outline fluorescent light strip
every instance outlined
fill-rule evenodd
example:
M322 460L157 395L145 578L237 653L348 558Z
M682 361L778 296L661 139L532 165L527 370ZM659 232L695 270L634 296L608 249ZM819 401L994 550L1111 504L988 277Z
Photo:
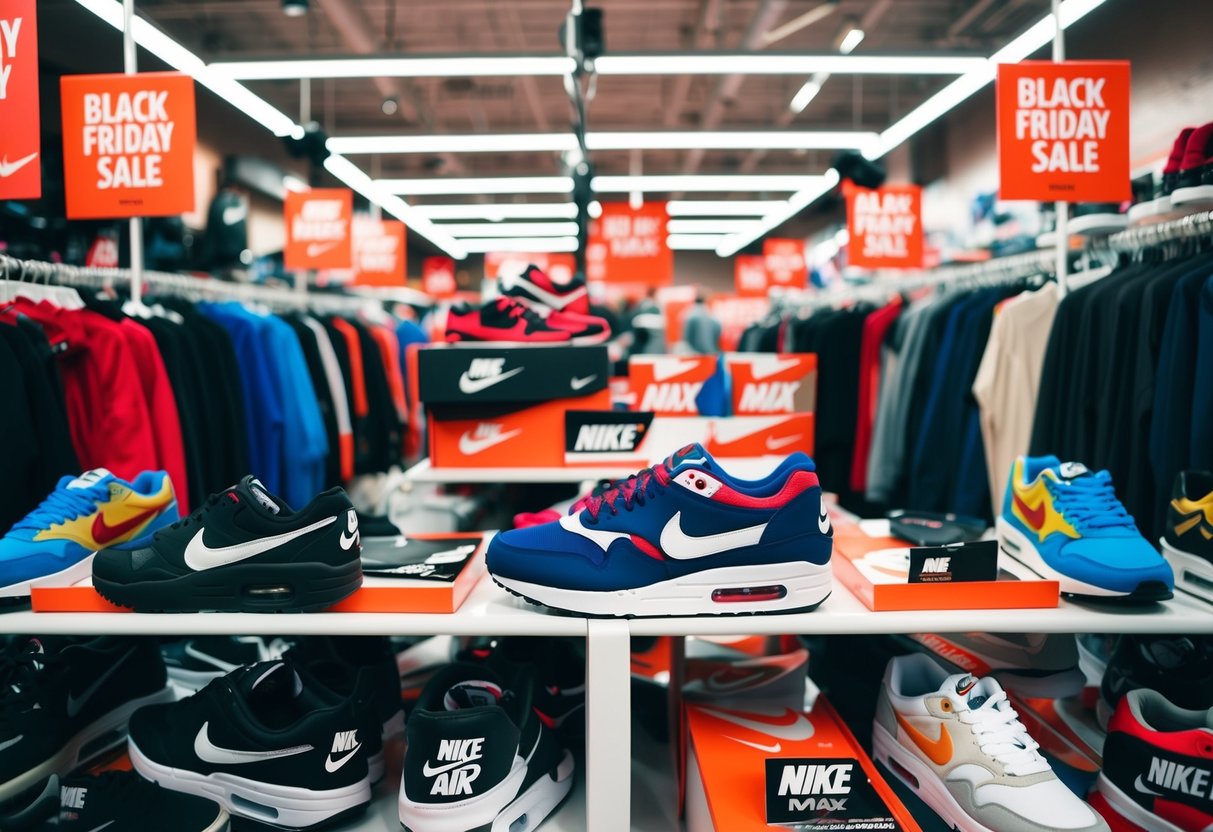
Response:
M828 192L838 184L840 177L837 171L832 168L823 176L817 178L818 182L795 193L777 210L770 213L760 222L756 230L732 234L722 239L716 249L717 254L722 257L732 256L744 246L772 230L794 216L806 206Z
M669 131L665 132L601 132L586 134L588 150L731 149L870 149L877 140L877 133L857 131ZM327 147L332 152L347 154L396 154L458 152L465 153L488 152L561 152L577 150L576 138L570 133L506 134L336 137L329 139Z
M486 220L492 222L499 222L509 219L576 219L576 206L572 203L524 203L522 204L459 204L437 205L414 205L414 209L432 220Z
M756 201L730 200L672 200L667 203L667 211L670 217L710 217L765 216L780 205L786 204L786 200L760 200Z
M667 231L671 234L708 234L721 235L731 233L739 233L751 230L761 224L761 220L753 219L669 219L667 227Z
M798 91L794 96L789 105L792 112L798 114L804 111L820 92L825 82L830 77L828 73L815 73Z
M564 76L575 70L575 62L567 56L527 56L523 55L482 57L468 56L390 58L336 58L324 59L217 62L210 65L215 71L233 79L248 80L386 77L489 77L512 76Z
M861 29L856 27L850 29L843 38L839 44L838 49L841 54L846 55L850 55L865 38L865 32Z
M680 234L668 234L667 239L667 247L672 250L687 250L714 251L724 238L720 235Z
M378 185L391 193L417 195L464 195L497 194L563 194L572 192L573 182L571 177L550 176L546 177L450 178L404 179L385 179L376 181Z
M504 223L486 222L488 223L465 223L445 224L440 227L445 232L458 238L476 237L480 238L491 237L534 237L577 236L579 225L575 222L558 222L540 223L536 222Z
M596 176L591 181L592 190L599 193L618 193L638 190L644 192L734 192L793 191L811 186L820 180L821 176L787 175L645 175L641 176Z
M728 74L809 75L819 72L840 74L927 75L959 75L976 68L987 60L979 56L918 56L842 55L832 54L816 55L762 53L726 54L696 53L672 55L605 55L595 60L595 68L600 75L715 75Z
M578 245L577 236L563 237L501 238L483 238L462 240L461 245L470 253L502 252L544 253L549 252L576 252Z
M1048 44L1053 37L1056 25L1051 14L1044 17L989 58L967 71L880 134L878 143L863 154L870 159L880 158L950 111L994 80L998 63L1014 63L1024 59ZM789 197L789 208L772 212L761 224L762 230L755 234L749 232L730 235L716 250L721 257L730 256L759 237L786 221L831 189L813 185ZM1062 0L1059 13L1063 30L1103 4L1107 0ZM835 171L831 171L836 182L839 177Z

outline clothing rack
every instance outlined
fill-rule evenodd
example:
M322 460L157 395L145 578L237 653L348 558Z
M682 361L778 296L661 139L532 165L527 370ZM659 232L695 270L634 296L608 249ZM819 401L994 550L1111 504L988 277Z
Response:
M1130 228L1112 235L1107 240L1113 251L1128 252L1147 248L1167 242L1213 236L1213 211L1201 211L1178 219Z
M300 293L287 289L223 281L206 277L158 272L142 272L142 280L146 292L178 296L197 301L208 300L214 301L233 300L262 305L275 309L309 309L334 313L354 313L371 306L381 309L381 302L373 298L317 293ZM82 267L38 261L20 260L0 254L0 280L63 286L84 286L99 289L131 284L133 272L127 269Z

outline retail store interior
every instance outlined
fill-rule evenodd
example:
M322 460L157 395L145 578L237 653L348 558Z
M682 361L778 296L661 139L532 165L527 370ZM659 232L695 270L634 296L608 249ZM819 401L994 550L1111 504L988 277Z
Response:
M1213 58L1213 4L1200 0L0 0L0 513L0 832L626 832L853 832L1206 832L1213 828Z

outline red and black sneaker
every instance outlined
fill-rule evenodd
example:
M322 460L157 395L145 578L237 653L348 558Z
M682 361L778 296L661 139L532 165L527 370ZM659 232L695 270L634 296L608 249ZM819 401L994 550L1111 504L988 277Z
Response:
M569 332L572 342L579 345L586 344L600 344L610 339L612 333L606 320L600 317L565 311L553 310L544 315L547 324L551 327Z
M556 284L544 271L533 265L529 265L520 275L499 275L500 292L504 295L521 300L531 306L539 306L552 310L589 315L588 291L584 280L575 278L568 283Z
M1109 805L1119 816L1151 832L1197 832L1213 826L1213 710L1188 710L1177 707L1154 690L1140 689L1128 693L1120 702L1110 723L1103 758L1104 766L1097 783L1097 789Z
M483 342L532 343L569 343L573 337L568 331L551 326L538 314L512 298L500 297L477 308L468 306L454 307L448 313L445 336L447 342Z

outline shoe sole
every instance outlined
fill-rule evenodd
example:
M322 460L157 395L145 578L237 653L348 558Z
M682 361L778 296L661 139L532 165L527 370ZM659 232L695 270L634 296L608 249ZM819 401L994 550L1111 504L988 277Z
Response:
M1117 601L1123 603L1148 603L1167 600L1173 597L1173 592L1159 581L1145 581L1129 592L1114 590L1088 583L1059 572L1048 565L1037 549L1025 535L1000 516L997 522L997 533L1001 551L1042 578L1058 581L1061 594L1079 596L1087 600Z
M111 603L140 612L190 612L213 611L250 612L308 612L324 610L350 596L362 585L361 561L354 560L338 567L317 563L266 564L242 563L191 573L170 579L118 583L93 574L93 585L97 592Z
M607 591L572 590L530 583L493 575L494 582L508 591L532 603L560 611L593 617L653 618L803 613L816 609L832 593L833 579L830 564L814 564L802 561L709 569L689 575L637 588ZM746 601L747 594L776 596ZM716 600L717 593L727 593L720 597L728 600Z
M129 753L133 767L145 779L172 790L205 798L217 802L233 816L244 817L271 825L296 829L304 829L351 818L364 811L371 801L371 787L367 778L341 789L317 790L261 782L221 772L206 774L164 765L150 760L132 739L129 744Z
M1164 557L1172 567L1175 575L1176 587L1207 602L1213 603L1213 565L1206 559L1174 548L1164 538L1160 541Z
M1110 807L1117 815L1150 832L1185 832L1182 828L1150 812L1139 805L1101 772L1096 781L1096 790L1103 796Z
M99 718L72 737L57 754L20 775L0 785L0 803L17 796L40 783L53 774L65 775L105 753L123 745L127 738L127 726L133 713L144 706L173 702L175 697L172 690L166 687L153 694L129 701Z
M89 577L92 570L92 563L96 553L90 552L75 563L57 572L28 580L0 587L0 604L29 598L33 587L61 587L72 586Z

